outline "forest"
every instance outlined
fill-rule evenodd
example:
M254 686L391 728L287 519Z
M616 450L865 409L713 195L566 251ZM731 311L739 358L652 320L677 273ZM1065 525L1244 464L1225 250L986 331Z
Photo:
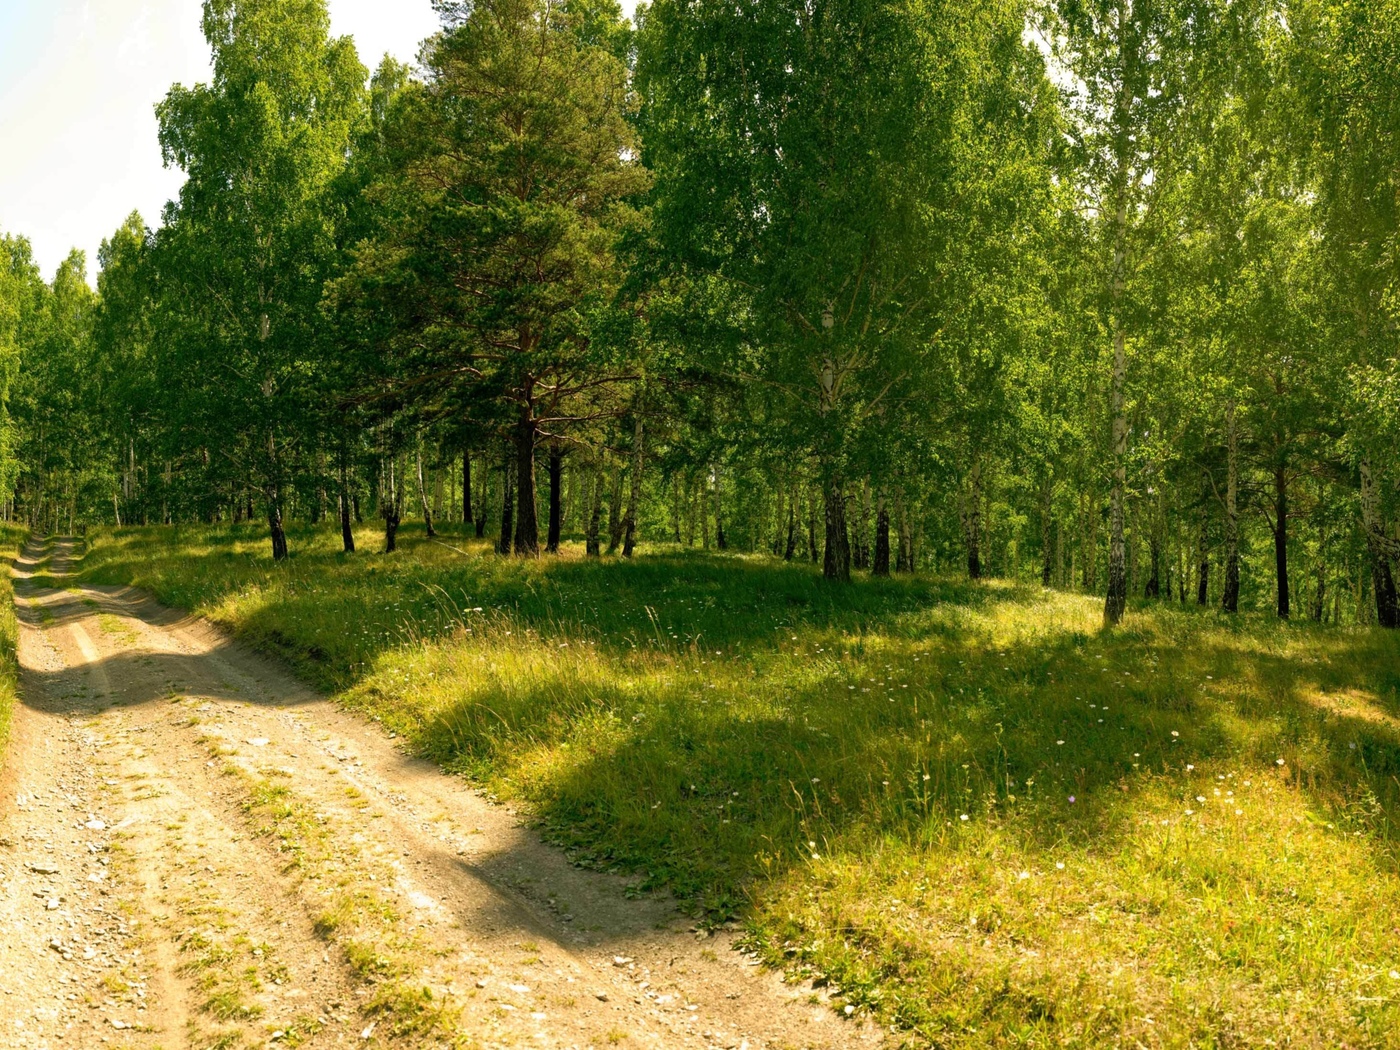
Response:
M960 571L1100 594L1113 624L1130 598L1270 611L1332 623L1396 625L1398 204L1400 151L1400 8L1319 0L937 0L719 3L657 0L628 21L610 0L446 2L414 68L387 59L370 75L350 39L333 39L320 0L210 0L202 24L214 58L211 83L173 87L158 107L161 153L187 180L161 216L133 215L105 241L94 268L76 251L46 282L19 233L6 234L0 280L5 518L51 533L130 524L261 521L276 559L289 555L288 521L339 526L349 551L357 523L379 521L389 551L401 522L470 526L503 554L552 556L565 541L629 557L639 543L677 544L819 562L825 576Z
M410 64L364 54L333 30L328 0L203 0L209 82L173 85L156 106L159 152L182 186L160 215L130 214L91 261L75 250L50 277L21 231L0 232L0 869L0 1046L145 1049L278 1046L949 1050L1400 1046L1400 276L1400 0L651 0L626 18L615 0L434 0L440 26Z

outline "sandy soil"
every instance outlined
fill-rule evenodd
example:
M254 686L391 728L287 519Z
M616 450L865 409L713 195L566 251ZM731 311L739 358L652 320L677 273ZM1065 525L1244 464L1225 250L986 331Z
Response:
M504 807L489 804L461 782L405 755L382 730L344 712L206 623L167 611L137 591L83 587L47 590L31 579L40 560L51 555L54 575L67 571L74 545L62 542L32 547L16 566L23 699L0 783L0 1047L460 1046L473 1047L829 1048L882 1045L880 1031L841 1019L810 988L785 985L719 937L695 933L663 897L630 898L624 881L575 869Z

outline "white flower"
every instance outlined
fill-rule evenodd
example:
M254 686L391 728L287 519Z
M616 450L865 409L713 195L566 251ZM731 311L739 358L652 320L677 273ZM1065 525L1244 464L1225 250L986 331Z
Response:
M962 814L959 819L964 822L970 819L968 814Z

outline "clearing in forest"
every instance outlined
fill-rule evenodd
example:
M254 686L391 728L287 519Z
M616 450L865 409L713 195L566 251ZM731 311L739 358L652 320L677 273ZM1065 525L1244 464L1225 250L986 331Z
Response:
M289 565L272 566L257 532L229 529L135 530L93 537L84 575L109 585L134 582L288 658L347 710L368 715L407 748L517 807L576 863L674 891L698 929L738 924L741 946L794 977L811 979L826 1016L875 1019L894 1045L1005 1046L1393 1045L1400 981L1395 919L1400 903L1392 846L1400 747L1400 652L1386 632L1319 628L1160 603L1132 608L1124 630L1102 633L1097 599L1024 586L907 579L831 587L810 568L753 558L658 552L627 563L501 561L459 536L444 546L410 533L398 554L342 556L308 529ZM261 846L280 841L293 855L346 848L344 825L303 846L298 815L261 759L265 785L248 810ZM220 747L255 755L241 727L205 745L217 769ZM358 723L320 703L315 722L344 737ZM470 793L422 765L424 781L487 813Z

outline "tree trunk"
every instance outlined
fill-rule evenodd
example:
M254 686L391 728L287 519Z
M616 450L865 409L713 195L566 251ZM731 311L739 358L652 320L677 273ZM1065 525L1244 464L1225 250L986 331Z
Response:
M351 515L352 511L349 484L348 469L342 459L340 470L339 514L342 536L343 549L345 553L355 553L355 543Z
M644 450L645 435L643 414L639 405L635 425L632 467L627 508L623 527L624 535L623 558L633 558L638 537L641 492L643 477L645 448Z
M1377 624L1390 630L1398 626L1397 598L1387 540L1379 506L1370 459L1365 457L1360 464L1361 488L1361 508L1370 564L1372 588L1376 604Z
M716 549L720 551L727 551L727 539L724 527L724 521L722 495L722 483L720 470L717 466L714 471L715 483L714 500Z
M1054 565L1053 556L1053 499L1054 487L1052 482L1047 480L1042 487L1041 506L1042 572L1041 571L1042 586L1048 588L1052 585Z
M1238 446L1237 413L1235 401L1232 397L1226 407L1227 481L1225 516L1225 558L1222 606L1229 613L1237 613L1240 582L1238 516Z
M387 490L383 491L382 512L385 523L385 553L396 552L397 532L401 522L402 510L401 488L398 483L396 464L394 458L390 457L388 464L389 470Z
M839 478L830 473L824 491L826 534L823 574L827 579L849 582L851 578L851 556L846 517L844 486Z
M532 407L528 404L523 407L517 426L516 445L517 456L515 481L517 492L517 519L515 523L514 551L517 555L536 557L539 553L539 544L535 473L535 448L538 430Z
M820 556L820 548L817 537L817 500L814 493L809 490L808 497L807 530L808 548L808 558L813 565L819 564Z
M421 510L424 518L427 538L435 538L436 534L433 525L433 517L426 488L421 448L416 453L416 471Z
M550 487L548 531L546 553L558 554L561 539L562 519L563 450L558 444L551 444L549 451L548 472Z
M1325 524L1319 526L1319 537L1318 546L1315 596L1311 611L1311 618L1314 622L1322 623L1325 615L1327 594L1327 565L1326 554L1328 543L1328 533Z
M273 555L275 561L281 561L288 556L288 546L283 524L279 495L276 486L270 485L267 490L267 518L269 525Z
M1291 614L1288 557L1288 519L1289 511L1287 491L1287 479L1283 466L1277 466L1274 471L1275 505L1274 541L1277 589L1277 616L1283 620L1289 620Z
M875 542L872 574L878 577L889 577L891 568L890 517L886 498L882 491L878 497L875 528Z
M1208 503L1203 494L1200 511L1197 546L1198 571L1197 578L1197 605L1203 607L1208 604L1209 573L1210 569L1208 537Z
M508 555L512 553L515 532L514 527L515 500L514 477L517 467L517 461L508 448L502 467L502 513L501 530L497 550L501 555Z
M968 477L968 491L964 497L961 517L966 549L967 572L970 579L976 581L982 577L981 545L982 525L981 521L982 509L982 468L980 458L976 458Z
M1114 359L1111 384L1112 438L1112 487L1110 497L1110 525L1108 579L1104 610L1104 625L1113 626L1121 622L1126 608L1127 586L1125 536L1125 513L1127 453L1127 423L1125 411L1126 364L1126 337L1121 318L1115 318ZM1121 313L1122 273L1115 272L1115 313ZM1123 247L1115 249L1115 271L1121 271Z
M783 552L784 561L791 562L795 555L797 543L797 494L795 490L790 495L788 500L787 531L785 548Z
M471 453L469 449L464 449L462 465L462 521L464 525L470 525L474 523L474 519L472 499L472 484Z

